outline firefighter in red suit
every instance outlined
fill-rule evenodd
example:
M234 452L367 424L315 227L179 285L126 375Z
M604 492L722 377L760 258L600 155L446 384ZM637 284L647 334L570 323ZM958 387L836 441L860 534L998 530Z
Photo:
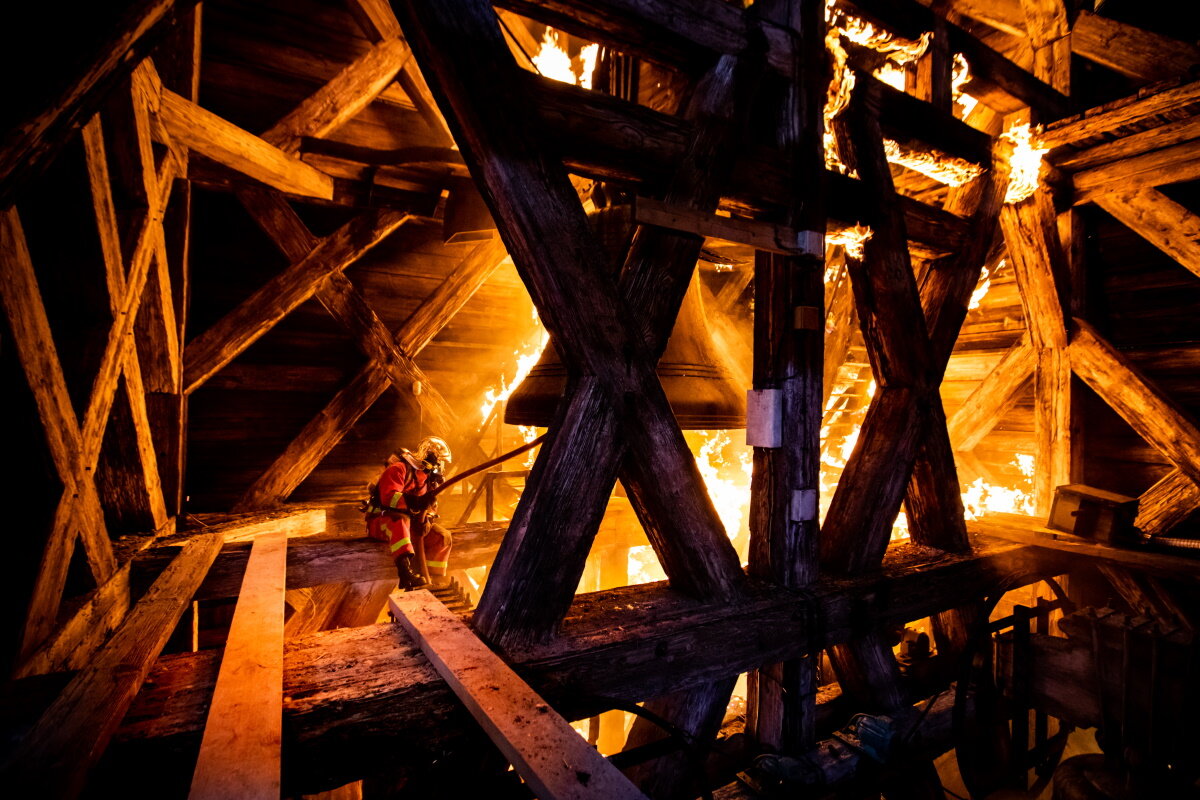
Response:
M427 582L416 566L416 546L422 547L429 576L437 583L446 575L451 542L450 532L436 522L436 499L430 504L421 498L443 482L443 471L451 460L450 450L445 441L437 437L426 437L413 452L405 449L389 457L388 463L376 484L372 484L365 512L368 535L386 542L396 565L401 588L408 590L423 587Z

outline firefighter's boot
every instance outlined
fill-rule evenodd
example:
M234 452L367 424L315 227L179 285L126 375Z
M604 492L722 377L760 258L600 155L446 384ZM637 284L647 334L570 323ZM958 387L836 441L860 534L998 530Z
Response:
M416 559L414 554L404 554L395 561L400 587L407 591L418 589L426 586L427 582L420 573L414 569L414 563Z

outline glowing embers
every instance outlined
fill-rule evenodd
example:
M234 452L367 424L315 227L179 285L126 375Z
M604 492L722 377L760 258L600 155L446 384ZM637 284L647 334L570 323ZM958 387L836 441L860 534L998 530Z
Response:
M981 477L972 482L962 493L965 519L975 519L985 514L999 512L1031 515L1035 512L1032 480L1035 469L1035 459L1033 455L1017 454L1012 464L1016 466L1021 476L1016 486L1009 488L992 484Z
M599 53L599 44L589 44L583 47L577 60L572 59L564 45L566 34L547 26L538 53L530 59L541 75L562 82L592 89L592 77Z
M983 171L981 167L963 159L941 153L924 150L915 150L890 139L885 139L884 144L888 162L915 171L943 184L955 187L962 186L979 176Z
M1042 145L1037 130L1032 129L1028 123L1012 127L1001 134L1001 138L1012 143L1013 149L1009 159L1011 173L1005 197L1005 203L1018 203L1028 198L1040 185L1039 177L1043 156L1050 148Z

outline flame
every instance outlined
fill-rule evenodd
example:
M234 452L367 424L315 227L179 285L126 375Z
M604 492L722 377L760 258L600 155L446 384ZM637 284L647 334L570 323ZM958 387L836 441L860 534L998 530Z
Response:
M598 60L599 52L599 45L594 43L583 47L580 54L581 70L579 84L584 88L590 89L593 88L593 74Z
M855 74L847 65L848 55L842 43L843 38L886 55L888 59L874 73L875 77L901 91L905 90L906 76L905 65L912 63L926 52L929 42L929 34L925 33L917 40L907 40L876 28L870 23L836 8L834 0L826 0L826 18L830 25L826 37L826 46L830 53L833 70L823 113L825 128L823 135L826 168L856 178L856 172L845 165L833 127L833 122L849 104L855 85ZM979 166L949 155L915 151L893 140L885 139L887 161L918 172L947 185L960 186L977 177L983 171Z
M1035 514L1032 480L1035 461L1033 455L1017 454L1013 462L1023 477L1013 489L988 483L982 476L968 485L962 495L965 519L975 519L987 513L1003 512L1030 515Z
M888 162L913 170L946 185L958 187L974 179L983 172L981 167L963 159L942 153L935 153L910 149L891 139L885 139L884 143Z
M991 283L991 274L985 265L982 270L980 279L970 298L968 306L968 310L972 310L978 308L990 289ZM1005 266L1006 262L1003 258L995 268L998 273Z
M1028 123L1014 126L1002 133L1001 137L1014 145L1009 161L1011 172L1005 198L1005 203L1018 203L1028 198L1039 186L1039 175L1042 164L1042 157L1050 148L1041 145L1039 130L1035 130Z
M904 68L892 61L886 61L884 64L874 71L873 76L882 82L900 91L905 91L907 80L907 73Z
M863 259L865 243L874 235L872 229L867 226L857 224L850 227L843 228L827 236L826 245L840 245L844 247L846 254L855 259Z
M514 351L516 370L512 379L508 380L502 375L498 386L488 388L485 392L480 408L480 424L486 424L496 406L506 401L515 389L526 377L539 360L541 352L549 342L549 334L541 324L535 308L533 312L534 331L521 346ZM524 440L531 441L531 437Z
M547 26L537 55L533 56L532 61L535 67L541 75L562 82L592 88L592 78L599 54L599 45L594 43L583 46L577 62L572 59L564 46L565 34Z
M978 103L977 99L964 91L962 87L968 83L971 79L969 64L962 54L955 54L952 76L952 94L954 103L960 111L960 118L964 119L969 116Z
M826 168L856 177L856 173L842 161L836 136L832 126L833 121L849 104L855 84L855 75L847 66L848 55L841 43L840 32L836 27L830 27L827 33L825 42L831 56L832 68L832 75L823 112L825 126L823 135Z
M545 432L545 428L539 428L535 426L518 426L519 431L522 438L525 443L529 443L533 441L540 435ZM530 450L524 463L525 469L531 469L536 459L536 455L539 448L535 448Z
M733 445L733 439L727 430L697 431L700 441L700 447L695 459L708 491L729 537L734 540L747 531L749 503L749 492L752 456L750 447L741 447L733 460L725 459L724 452Z

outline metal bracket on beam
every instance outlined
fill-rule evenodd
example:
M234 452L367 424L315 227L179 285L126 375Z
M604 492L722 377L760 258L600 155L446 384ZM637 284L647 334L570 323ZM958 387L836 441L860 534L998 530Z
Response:
M747 391L746 432L746 444L754 447L777 448L782 444L781 420L782 414L782 391L778 389L763 389Z

